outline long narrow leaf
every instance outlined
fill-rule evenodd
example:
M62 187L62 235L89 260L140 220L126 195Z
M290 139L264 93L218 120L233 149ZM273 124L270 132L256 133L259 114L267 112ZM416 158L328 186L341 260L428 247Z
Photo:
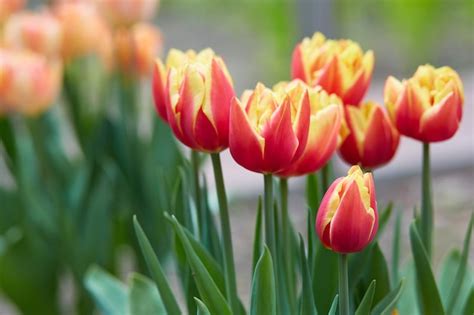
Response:
M167 313L161 297L155 284L145 276L138 274L132 274L130 281L129 303L130 313L132 315L145 315L154 314L167 315Z
M162 299L168 314L181 314L181 311L176 300L168 282L165 276L164 272L158 259L154 252L152 247L138 221L135 215L133 219L135 230L142 253L144 257L152 278L155 282L157 286Z
M336 295L333 300L330 308L328 312L328 315L336 315L336 314L338 307L338 299L339 301L338 295Z
M415 219L410 226L410 239L415 266L417 281L417 285L419 296L419 304L421 308L420 311L423 314L435 314L444 315L444 310L431 267L427 254L417 230L416 221Z
M300 243L301 268L302 274L302 289L300 307L300 315L316 315L317 313L314 302L314 297L312 289L311 280L309 271L308 264L305 252L305 248L303 239L301 235L299 235Z
M400 297L402 293L404 285L404 279L402 279L397 287L384 297L373 309L371 315L389 315L391 311L395 308L396 304Z
M262 254L256 266L255 273L252 283L252 291L251 302L250 315L271 315L276 314L276 292L274 275L273 264L270 252L266 246L265 246Z
M372 305L374 294L375 294L376 280L373 280L370 285L365 294L355 313L355 315L369 315Z
M211 314L208 309L206 305L199 299L195 297L194 299L196 303L197 307L197 315L211 315Z
M254 272L256 265L261 254L262 248L263 250L262 239L262 199L259 195L256 219L254 234L253 251L252 268L252 272Z

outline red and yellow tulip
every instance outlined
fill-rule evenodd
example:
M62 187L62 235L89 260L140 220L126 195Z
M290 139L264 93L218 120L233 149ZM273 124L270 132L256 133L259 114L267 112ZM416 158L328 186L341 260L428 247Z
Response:
M344 104L354 104L358 105L364 96L369 86L374 66L374 54L370 50L364 53L360 46L355 42L348 40L328 40L320 33L315 33L312 38L306 38L300 43L296 47L293 53L292 62L292 77L300 79L312 86L320 85L329 93L337 94L342 100Z
M358 107L350 105L346 106L346 120L350 129L350 133L340 148L340 155L346 162L352 165L357 164L365 168L372 168L380 166L390 161L393 157L398 147L400 135L385 111L380 105L374 102L367 102Z
M10 16L6 22L4 28L4 45L11 49L26 49L46 56L53 57L59 55L62 43L62 31L60 23L55 17L50 14L45 12L41 13L21 12Z
M61 85L62 73L62 67L59 61L50 60L43 56L35 53L25 51L21 52L4 50L0 49L0 113L16 112L28 115L36 115L44 111L53 104L59 93Z
M110 21L110 23L116 26L130 26L136 23L149 20L156 14L159 1L157 0L95 0L98 4L105 17Z
M425 142L434 142L446 140L452 137L458 129L462 117L464 97L462 81L456 71L449 67L434 68L430 65L419 66L412 78L401 82L390 75L386 82L384 94L385 102L391 117L400 133L406 136Z
M166 62L166 66L158 59L155 64L153 80L153 93L158 114L167 121L177 138L187 146L198 151L211 152L220 152L228 147L229 137L229 110L232 99L235 95L231 77L222 59L210 49L206 49L198 53L192 50L184 52L172 49L169 53Z
M161 33L158 28L150 24L143 23L139 23L128 29L122 29L117 31L115 35L115 49L117 66L124 72L142 76L147 76L151 74L153 70L153 66L156 56L160 54L162 49L162 40Z
M245 91L241 101L234 97L231 107L229 140L230 152L237 163L252 171L262 173L277 173L287 168L303 154L307 140L310 121L310 104L308 90L303 84L296 84L290 85L285 89L278 88L272 91L259 83L253 91Z
M348 133L344 118L344 112L343 105L339 97L334 94L329 94L320 87L311 88L299 80L294 80L288 83L283 82L273 88L281 93L287 93L291 100L291 104L297 104L300 97L307 91L309 97L310 113L310 117L308 138L302 155L289 166L283 170L278 172L278 175L283 177L298 176L314 172L324 166L334 153L340 143L344 140Z
M336 179L323 197L316 219L316 231L323 245L336 252L345 254L360 251L366 247L372 240L376 234L378 227L378 218L375 187L371 173L363 173L359 166L352 166L347 176Z
M0 24L1 24L13 13L22 9L25 5L25 0L4 0L0 1Z

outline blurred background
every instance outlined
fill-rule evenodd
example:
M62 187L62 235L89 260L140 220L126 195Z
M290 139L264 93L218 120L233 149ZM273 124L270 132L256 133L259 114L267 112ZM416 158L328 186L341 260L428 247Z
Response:
M163 42L162 57L172 48L197 50L210 47L224 59L234 80L235 88L238 95L258 82L271 86L279 81L290 79L290 63L292 50L299 41L319 30L329 38L349 38L359 43L364 50L372 49L375 53L376 63L372 83L366 98L383 103L383 84L389 74L401 79L410 77L419 65L429 63L435 66L449 65L459 72L464 83L465 97L464 114L460 129L451 140L432 145L432 158L436 237L434 255L435 267L450 248L461 246L465 228L474 205L474 2L470 0L358 0L283 0L243 1L233 0L162 0L153 23L160 28ZM244 301L248 301L251 261L251 247L258 195L262 195L263 183L261 176L243 170L225 151L223 159L226 184L231 201L231 219L239 289ZM375 175L379 204L384 205L391 201L395 202L394 211L403 213L403 249L409 249L407 233L414 206L419 206L420 194L421 144L403 137L394 161L375 171ZM306 213L304 179L291 179L290 213L298 230L304 232ZM75 310L68 305L74 302L74 271L67 267L61 270L59 278L53 277L59 284L53 289L60 292L60 314L75 314ZM17 294L3 294L0 288L0 314L34 314L18 306ZM113 269L124 278L129 271L138 269L141 261L122 246L119 267ZM8 264L0 264L0 274L10 273L13 277L27 269L41 269L45 266L30 259L28 251L23 257L23 267L14 271L7 270ZM139 91L148 113L153 114L149 77L140 81ZM348 168L339 158L334 157L334 171L336 175L344 174ZM174 155L165 159L174 167L173 161L189 153L180 146ZM150 158L164 155L163 150L156 150L157 142L150 142L145 149L158 152ZM211 209L217 209L211 180L209 183ZM78 269L83 271L87 264L101 262L93 255ZM38 8L48 1L30 1L28 7ZM65 146L74 151L74 140L66 136ZM210 161L205 161L205 171L208 178L212 176ZM384 234L381 244L390 244L391 232ZM0 182L9 185L4 166ZM9 243L0 240L0 257ZM166 126L156 123L161 133L167 133ZM0 210L9 206L4 199L0 199ZM127 225L128 212L123 212L123 226ZM1 234L12 233L11 227L1 229ZM105 166L106 171L114 173L113 166ZM140 204L127 203L132 207L136 209ZM473 250L469 261L474 261ZM150 223L149 231L156 228ZM114 182L114 176L106 181ZM169 205L159 204L162 209Z

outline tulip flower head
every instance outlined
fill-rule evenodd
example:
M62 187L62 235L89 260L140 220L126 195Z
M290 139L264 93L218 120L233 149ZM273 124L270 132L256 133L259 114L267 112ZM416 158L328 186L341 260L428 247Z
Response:
M231 107L229 140L230 152L237 163L251 171L267 174L279 172L287 168L303 154L307 140L310 121L310 107L308 91L307 87L301 83L293 84L286 89L277 88L276 90L271 90L259 83L254 90L244 92L241 101L234 97Z
M20 12L22 13L13 14L6 22L4 28L4 43L6 47L13 49L26 49L50 57L54 57L59 54L62 42L62 31L60 23L55 17L48 13L40 13Z
M156 60L153 78L153 92L156 108L159 115L167 121L177 138L188 147L202 152L220 152L228 147L229 129L229 111L231 100L235 96L231 77L222 59L210 49L206 49L198 53L192 50L184 52L173 49L168 54L165 67L161 60Z
M301 80L294 80L289 83L283 82L274 87L274 90L285 92L293 100L289 103L298 104L297 98L302 96L306 88L309 97L310 113L310 118L307 142L304 148L303 154L288 167L278 172L279 176L287 177L307 174L318 170L325 165L348 134L348 129L344 117L344 111L342 102L339 97L334 94L329 94L319 86L312 88L307 86Z
M107 18L109 22L116 26L130 26L136 23L149 20L153 17L157 10L159 0L96 0L101 10Z
M115 49L118 67L124 72L142 76L147 76L151 74L153 70L154 59L160 54L162 47L162 39L160 31L151 24L139 23L128 29L117 30L115 37Z
M419 66L412 78L401 82L391 76L386 81L384 93L385 102L391 117L400 133L406 136L425 142L435 142L447 140L453 136L458 129L462 117L464 97L462 81L456 71L448 67L435 68L430 65Z
M380 105L374 102L366 102L359 107L348 105L346 108L346 118L350 131L349 135L340 148L340 155L346 162L352 165L357 164L365 168L372 168L380 166L390 161L393 157L398 147L399 141L399 133L391 121L388 115Z
M4 50L0 50L0 113L16 112L28 115L36 115L43 112L53 104L60 90L62 75L62 65L57 61L47 59L43 56L29 52L21 52Z
M0 1L0 24L1 24L13 13L22 9L25 5L25 0L4 0Z
M323 197L316 219L316 231L322 243L328 248L336 252L345 254L360 251L370 243L376 234L378 227L378 217L375 190L373 179L371 173L363 173L359 166L352 166L347 176L336 179Z
M348 40L328 40L320 33L315 33L312 38L306 38L300 43L296 47L293 53L292 62L292 77L301 79L311 86L321 85L328 93L335 93L341 98L344 104L359 104L366 92L369 86L374 66L374 54L370 50L364 53L360 46L355 42Z

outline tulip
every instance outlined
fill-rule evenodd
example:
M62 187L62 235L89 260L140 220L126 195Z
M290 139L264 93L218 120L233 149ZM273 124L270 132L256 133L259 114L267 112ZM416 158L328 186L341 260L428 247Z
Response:
M361 251L373 240L378 228L378 219L375 190L373 179L371 173L363 173L359 166L352 166L347 176L336 179L323 197L317 216L316 223L316 231L320 239L324 246L336 252L344 254Z
M53 57L59 54L62 41L62 32L60 23L55 17L48 13L40 13L20 12L22 13L13 14L6 22L4 28L4 45L9 48L14 49L26 49L46 56Z
M337 94L342 100L344 104L359 104L366 92L369 86L374 66L374 54L370 50L364 53L360 46L355 42L348 40L328 40L320 33L315 33L312 38L306 38L296 46L292 58L292 77L301 79L311 86L321 85L328 93Z
M252 171L267 174L277 173L287 168L303 154L308 137L310 121L310 105L308 89L300 84L291 85L288 91L279 89L275 91L265 88L263 84L258 83L254 91L245 91L241 101L234 97L231 107L229 140L230 152L237 163Z
M62 49L62 54L66 61L92 54L98 55L107 67L111 65L112 49L112 39L110 31L102 18L98 13L94 5L88 2L60 2L54 7L54 12L60 21L63 29L63 35L64 39Z
M150 20L154 15L156 13L159 1L157 0L96 0L101 10L110 22L112 24L116 26L130 26L141 21Z
M1 0L0 3L0 24L1 24L13 13L22 9L25 5L25 0Z
M434 68L430 65L419 66L412 78L401 82L391 76L387 80L385 85L384 98L392 119L401 134L425 142L435 142L447 140L453 136L458 129L462 117L464 96L463 87L460 77L454 70L449 67Z
M359 107L353 106L346 106L346 119L351 132L342 145L339 152L342 158L348 163L352 165L357 164L365 168L374 168L382 165L390 161L393 157L398 147L399 141L399 133L392 123L388 115L379 104L372 102L367 102Z
M339 97L334 94L329 94L320 87L311 88L306 86L301 80L294 80L289 83L283 82L274 87L274 90L283 91L287 93L292 100L291 103L296 104L298 100L296 98L300 96L306 88L309 96L310 114L310 121L309 126L308 139L303 152L301 156L288 167L278 173L279 176L286 177L303 175L317 171L328 162L340 143L344 140L348 133L347 126L344 119L344 112L343 105Z
M182 52L174 49L169 52L166 62L166 69L160 59L156 62L154 72L153 93L158 114L167 121L177 138L187 146L197 151L210 152L220 152L228 147L229 129L229 107L234 94L232 80L222 59L210 49L206 49L198 53L192 50Z
M0 49L0 113L16 112L28 115L36 115L42 113L52 105L59 93L61 85L62 73L62 68L60 62L46 59L44 56L29 52L16 52Z
M135 25L130 29L126 29L118 30L115 36L115 46L117 62L118 66L123 72L135 74L141 76L149 76L153 70L154 59L160 54L162 47L162 39L160 31L157 28L149 24L141 23Z

